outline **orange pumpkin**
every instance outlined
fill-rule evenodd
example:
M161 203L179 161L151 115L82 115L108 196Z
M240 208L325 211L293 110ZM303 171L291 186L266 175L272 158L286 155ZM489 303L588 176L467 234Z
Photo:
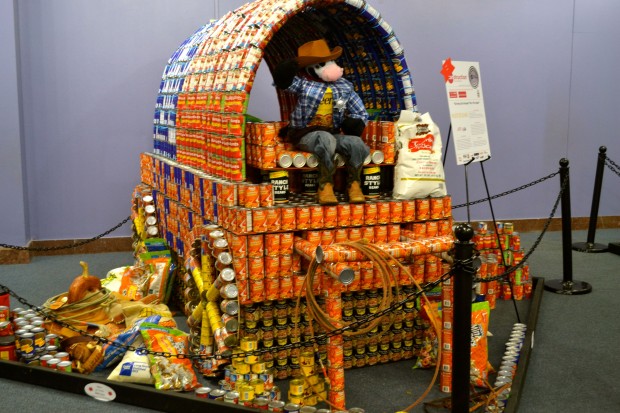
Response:
M80 261L80 265L82 266L83 270L82 274L76 277L71 284L68 291L68 296L67 303L73 303L79 301L85 297L88 292L94 292L98 291L102 288L101 284L101 280L97 277L89 274L87 263Z

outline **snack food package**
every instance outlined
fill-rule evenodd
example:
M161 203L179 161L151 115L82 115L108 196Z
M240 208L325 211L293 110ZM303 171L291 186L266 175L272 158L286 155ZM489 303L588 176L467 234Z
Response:
M174 357L178 354L188 354L188 334L180 330L161 326L156 324L148 323L142 323L140 327L140 332L145 343L147 350L155 352L164 352L170 355L169 357L159 356L148 354L151 371L155 380L155 388L159 390L190 391L199 386L200 386L193 368L191 359L187 358L180 358Z
M117 335L116 337L112 336L107 339L115 344L107 343L103 347L104 354L103 361L97 366L96 371L104 369L111 366L119 361L126 351L126 346L131 345L138 336L140 336L140 326L142 322L157 323L161 320L161 315L154 315L145 318L136 320L132 326Z
M392 196L397 199L409 199L429 197L441 197L446 195L445 178L442 160L442 145L440 131L428 113L421 114L407 110L402 110L396 125L397 134L396 143L398 154L396 165L394 169L394 183Z
M471 347L471 368L470 372L471 378L471 382L478 387L487 387L486 382L488 379L489 370L488 355L488 342L487 338L489 321L490 308L488 300L472 304Z
M132 344L137 350L126 352L121 361L109 375L108 380L120 382L125 382L141 384L154 384L154 379L151 373L149 359L148 355L140 353L139 349L145 349L144 342L141 336L138 336Z

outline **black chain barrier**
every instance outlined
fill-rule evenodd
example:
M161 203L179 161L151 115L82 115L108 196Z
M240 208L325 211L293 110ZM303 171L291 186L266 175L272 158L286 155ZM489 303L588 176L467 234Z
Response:
M406 295L404 299L391 305L383 310L360 319L344 327L314 336L308 340L246 352L240 355L254 355L259 356L264 353L276 350L286 350L303 347L324 341L330 337L358 328L388 314L408 302L415 300L421 295L430 291L453 276L455 268L469 268L476 258L476 256L467 260L455 261L452 269L433 282L426 284L423 289ZM11 295L23 305L35 311L49 320L102 344L107 344L130 351L135 351L143 355L148 354L170 358L175 357L181 359L204 360L219 360L232 358L219 355L172 354L168 352L159 352L122 344L83 331L70 324L58 319L51 313L40 307L33 305L4 285L0 284L0 293ZM550 215L546 222L542 231L530 250L525 254L521 262L515 266L509 268L503 273L490 278L474 278L472 282L490 282L500 280L508 276L517 269L522 267L541 242L554 216L568 181L568 175L562 184L561 188ZM31 248L0 244L1 247L23 250L45 251L72 248L86 244L102 237L117 229L132 218L128 217L114 227L102 234L90 239L72 245L46 248ZM559 172L555 172L547 176L512 190L490 197L493 199L516 192L539 183L556 176ZM487 201L487 198L469 203L471 205ZM463 204L452 207L458 208L468 204ZM614 162L610 161L613 165L617 166Z
M474 278L472 282L488 282L500 280L508 276L517 269L521 268L526 263L528 259L537 248L549 227L558 207L569 180L568 174L563 180L560 191L557 197L549 217L546 221L542 231L528 252L523 257L520 263L512 267L510 267L503 273L490 278Z
M427 284L420 290L406 295L404 299L395 303L381 311L367 316L353 322L348 325L330 332L317 335L304 341L266 348L235 354L235 356L255 355L260 357L263 353L304 347L308 345L322 342L330 337L358 328L393 311L406 303L414 300L424 293L429 292L442 283L449 279L453 274L452 270L439 277L436 281ZM142 347L138 348L134 346L121 344L115 341L111 341L106 338L91 334L79 329L70 324L56 318L54 314L49 312L42 308L31 304L25 299L14 292L4 285L0 284L0 293L10 295L17 299L21 304L33 310L47 319L55 323L101 344L108 344L129 351L134 351L142 355L147 355L160 356L168 358L175 357L179 359L205 360L227 360L233 356L188 354L181 353L174 355L168 352L160 352L148 350Z
M53 251L66 249L75 248L82 246L95 241L111 233L119 228L130 220L132 216L129 216L123 220L113 227L103 233L92 238L75 243L52 247L30 247L18 246L7 244L0 243L0 247L11 249L19 250L32 251Z
M605 159L605 164L608 168L609 169L617 175L620 176L620 166L617 164L612 160L606 156Z
M467 206L471 206L477 204L489 201L489 199L494 199L502 197L522 190L533 186L554 177L559 174L559 170L555 172L550 174L544 177L513 189L499 194L494 195L489 198L479 199L479 200L453 206L452 205L452 209L455 209Z

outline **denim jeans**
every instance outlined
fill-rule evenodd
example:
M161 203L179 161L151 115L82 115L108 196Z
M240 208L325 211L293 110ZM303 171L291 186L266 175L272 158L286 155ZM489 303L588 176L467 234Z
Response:
M370 150L360 137L349 135L334 135L325 131L314 131L303 136L297 146L300 150L316 154L322 164L330 171L336 170L333 159L336 152L344 158L347 165L356 168L361 168L365 159L369 155Z

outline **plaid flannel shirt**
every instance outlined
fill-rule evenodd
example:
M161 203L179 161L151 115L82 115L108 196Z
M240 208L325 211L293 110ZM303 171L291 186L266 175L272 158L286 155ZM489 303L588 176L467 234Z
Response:
M298 98L297 104L290 117L290 123L293 128L305 128L315 115L318 107L328 86L332 89L334 106L333 114L333 123L334 128L339 129L344 118L345 112L351 117L360 119L366 122L368 118L368 114L362 100L355 91L351 82L344 78L341 78L334 82L327 83L314 81L296 76L293 81L290 87L286 90L296 94Z

